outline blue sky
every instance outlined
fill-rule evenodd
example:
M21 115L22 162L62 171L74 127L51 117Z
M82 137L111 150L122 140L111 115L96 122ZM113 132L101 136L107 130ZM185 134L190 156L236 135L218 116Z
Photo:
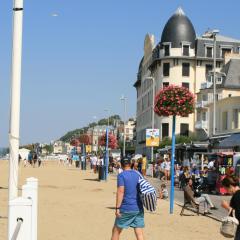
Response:
M112 0L92 1L70 0L44 0L38 1L24 0L23 62L22 69L21 127L20 132L21 144L36 142L48 142L61 136L69 130L82 127L95 120L94 115L99 119L107 116L104 109L109 108L111 114L118 114L123 115L123 106L119 98L123 93L128 98L127 109L129 117L135 115L136 101L136 95L135 90L132 86L135 81L139 62L143 53L143 45L145 34L150 33L154 34L157 41L160 39L162 30L166 22L180 5L194 25L197 34L201 34L208 28L218 28L222 34L240 39L239 23L238 19L240 6L240 0L230 0L221 5L221 1L203 1L147 0L126 0L116 1ZM11 54L12 20L12 0L1 2L0 16L0 146L7 146L8 142ZM59 17L52 17L52 13L57 13Z

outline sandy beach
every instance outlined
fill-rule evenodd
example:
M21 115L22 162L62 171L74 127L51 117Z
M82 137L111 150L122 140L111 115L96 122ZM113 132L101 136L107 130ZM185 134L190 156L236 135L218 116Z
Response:
M35 177L39 179L39 202L38 235L38 240L96 240L109 240L111 235L111 230L114 220L114 213L116 186L116 176L110 176L108 182L100 182L96 181L97 175L94 175L91 170L84 171L71 167L59 166L57 163L49 162L40 168L27 167L27 168L20 167L19 172L19 186L21 187L27 177ZM220 223L207 217L194 215L190 212L186 211L187 214L193 216L179 216L180 208L175 204L174 214L169 216L169 202L164 200L159 200L157 212L153 213L145 212L145 240L152 240L166 239L171 240L207 240L224 239L219 232ZM7 209L8 187L8 165L6 161L0 161L0 239L1 240L7 239ZM121 239L126 240L131 240L135 239L132 229L128 229L123 232Z

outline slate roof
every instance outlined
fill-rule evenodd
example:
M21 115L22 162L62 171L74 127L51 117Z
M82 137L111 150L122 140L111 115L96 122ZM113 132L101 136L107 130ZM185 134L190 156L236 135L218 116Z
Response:
M222 72L226 74L226 77L223 78L223 82L221 85L221 87L228 88L240 88L240 59L232 59L225 65L224 65L221 71Z
M240 146L240 133L237 133L233 134L229 137L220 142L219 147L229 147Z

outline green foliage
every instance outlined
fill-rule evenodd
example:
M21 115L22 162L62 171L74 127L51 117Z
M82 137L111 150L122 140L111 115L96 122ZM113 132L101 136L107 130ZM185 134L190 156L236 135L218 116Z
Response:
M165 148L163 147L167 146L171 145L171 138L167 137L165 137L161 140L163 141L160 141L160 142L159 148Z
M47 153L50 154L53 152L53 145L46 145L42 148L45 149L46 149Z
M34 144L29 144L25 145L19 147L21 148L24 148L29 150L32 151L34 150Z
M82 134L86 133L90 127L91 128L94 127L98 125L107 125L108 123L108 118L102 118L104 119L100 119L97 123L95 122L93 122L84 127L67 132L64 136L62 136L59 140L66 142L70 142L73 138L77 138L78 137ZM113 115L109 117L109 123L110 125L114 125L116 121L121 121L121 119L119 115Z
M196 141L198 140L196 135L192 134L190 136L186 136L176 135L176 144L182 144L186 143L184 144L191 143L192 141ZM166 146L171 146L172 142L172 139L168 137L166 137L161 141L160 142L159 148L164 148Z

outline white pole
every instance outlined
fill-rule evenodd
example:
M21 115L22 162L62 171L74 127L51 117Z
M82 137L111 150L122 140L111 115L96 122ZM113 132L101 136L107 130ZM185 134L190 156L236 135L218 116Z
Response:
M13 216L10 211L10 205L11 201L18 197L18 165L19 143L19 137L20 115L20 102L21 80L21 71L22 49L22 32L23 10L23 0L15 0L13 6L13 32L12 55L12 68L11 91L11 104L10 115L9 138L9 148L10 152L9 165L9 172L8 189L9 187L8 196L9 201L8 222L8 239L11 238L10 234L10 230L12 222L14 221Z
M11 95L11 101L10 116L9 139L10 156L9 163L9 207L10 205L10 201L18 197L18 166L19 144L19 137L20 115L20 99L21 77L21 66L22 44L22 32L23 10L23 0L15 0L13 4L13 32L12 55L12 64ZM8 222L8 228L10 229L11 222L13 221L12 217L9 213ZM10 238L10 236L7 237Z
M9 172L9 200L15 199L18 195L18 166L19 144L19 136L20 114L20 99L21 77L21 66L22 44L22 31L23 9L23 0L15 0L13 10L13 35L12 58L12 69L11 92L11 101L10 118L9 141L10 149Z

